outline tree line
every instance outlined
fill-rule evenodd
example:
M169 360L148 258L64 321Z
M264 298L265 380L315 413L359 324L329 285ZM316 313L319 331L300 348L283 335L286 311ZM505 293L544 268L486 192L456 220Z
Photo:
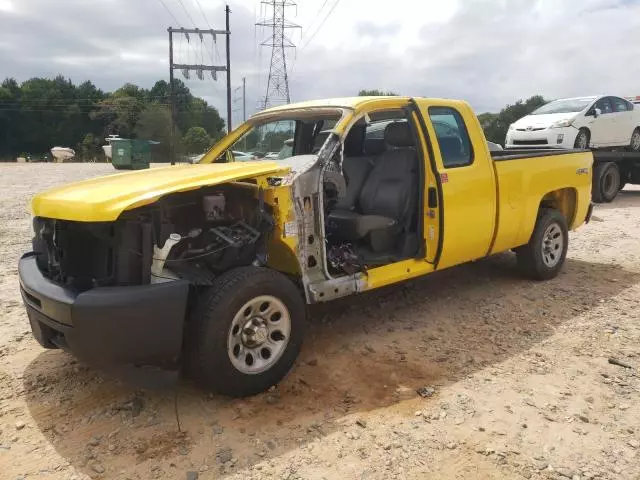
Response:
M161 142L154 149L154 161L169 161L170 122L169 83L163 80L157 81L150 90L128 83L113 92L104 92L88 80L76 86L71 80L59 76L53 79L33 78L20 84L13 78L6 78L0 86L0 159L14 159L20 155L29 155L33 158L42 158L53 146L63 146L73 148L80 159L87 160L95 158L104 159L101 147L108 135L118 135L123 138L135 138ZM178 153L187 154L202 153L225 133L225 123L216 109L200 98L193 96L183 81L176 79L174 83L176 144Z
M507 105L497 113L480 113L478 117L488 141L503 145L505 140L509 125L521 118L527 115L548 102L542 95L535 95L525 100L519 100L513 104ZM374 89L368 90L359 90L359 96L397 96L398 94L393 92Z
M154 161L169 161L170 121L169 84L163 80L157 81L150 90L128 83L113 92L104 92L88 80L76 86L71 80L59 76L53 79L33 78L20 84L15 79L7 78L0 85L0 160L12 160L21 155L29 155L36 158L46 155L53 146L73 147L81 160L104 159L101 147L108 135L118 135L124 138L137 138L161 142L154 149ZM225 123L216 109L200 98L193 96L183 81L176 79L174 85L176 136L175 141L178 154L195 154L202 153L225 134ZM497 113L483 113L478 116L488 141L502 144L510 124L547 102L542 96L536 95L507 106ZM363 90L359 91L359 96L398 95L393 91Z

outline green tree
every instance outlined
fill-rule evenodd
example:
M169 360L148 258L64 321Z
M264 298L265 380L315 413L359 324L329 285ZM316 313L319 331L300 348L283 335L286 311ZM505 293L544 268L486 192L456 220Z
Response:
M105 135L116 134L126 138L145 138L160 141L161 145L154 148L154 152L168 156L170 123L168 82L159 81L149 90L128 82L112 93L105 93L88 80L77 86L63 76L52 78L32 78L20 84L13 79L7 78L0 85L0 159L14 159L21 152L27 152L35 158L50 150L54 146L75 146L80 153L90 155L95 145L102 146ZM212 139L219 139L224 133L225 125L217 110L201 99L193 96L185 84L177 79L173 84L175 103L176 142L179 151L180 132L201 126Z
M160 142L159 145L153 147L154 161L169 161L171 132L170 121L170 111L168 107L160 104L155 103L146 106L145 110L141 112L140 117L136 125L133 133L136 138L151 141ZM180 138L179 129L176 129L176 151L178 154L181 150L181 146L178 140Z
M20 87L18 124L14 133L19 140L19 145L14 146L14 150L24 150L35 156L40 155L56 145L70 146L75 145L91 130L91 125L87 125L87 113L92 104L87 102L79 94L76 86L69 79L59 76L53 79L35 78L25 81Z
M87 133L83 139L76 149L76 151L80 153L81 158L85 161L89 161L95 159L101 158L101 150L102 142L101 138L97 136L92 133Z
M270 131L266 133L263 140L261 145L262 149L265 153L274 151L276 152L280 150L284 144L286 140L293 137L293 132L289 130L285 131Z
M112 95L99 103L96 109L90 114L90 118L99 122L104 125L104 131L105 135L119 135L123 137L127 137L132 136L141 114L145 107L144 103L135 96Z
M249 133L244 136L243 142L241 142L242 146L245 150L249 151L257 149L260 141L260 134L258 129L254 128Z
M20 125L19 121L20 113L20 88L16 80L11 78L3 81L0 87L0 160L7 159L12 159L18 153L19 145L19 139L18 135Z
M478 116L484 130L487 140L500 144L504 144L509 125L532 112L547 102L541 95L535 95L524 101L520 99L512 105L508 105L497 114L484 113Z
M203 127L191 127L182 138L182 144L185 152L189 154L200 154L205 152L213 145L213 141L206 131Z
M181 119L178 113L178 123L183 131L187 131L192 127L196 126L203 127L209 136L217 141L225 135L225 121L221 118L217 109L210 106L203 99L192 97L191 101L188 108L183 114L184 118Z
M398 94L394 92L390 91L386 91L375 89L370 90L364 89L363 89L359 91L358 96L398 96Z

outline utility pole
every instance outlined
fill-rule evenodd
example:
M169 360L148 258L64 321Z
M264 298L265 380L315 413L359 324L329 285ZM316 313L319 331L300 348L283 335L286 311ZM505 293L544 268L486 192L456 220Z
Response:
M242 85L237 87L233 91L234 95L233 100L234 105L242 99L242 117L243 121L246 121L246 77L242 77ZM233 112L237 112L241 109L238 107L234 107ZM239 90L243 90L241 96L236 94Z
M170 129L169 148L171 165L175 165L175 124L174 97L173 86L174 82L173 65L173 33L170 27L168 30L169 34L169 45L170 49L169 56L169 63L170 67L169 72L169 90L170 112Z
M230 133L232 129L232 120L231 91L231 80L230 57L230 8L228 3L225 8L226 20L226 29L227 33L226 38L226 61L227 83L227 122L228 120L227 129Z
M247 119L246 114L246 77L243 77L242 81L243 83L243 121L245 121L245 123Z
M290 94L288 80L286 57L286 48L295 48L295 44L286 36L286 29L302 28L300 26L285 19L285 11L287 7L295 7L296 3L291 0L262 0L262 4L269 6L272 10L272 14L271 18L266 18L255 24L258 26L271 27L271 36L261 43L261 46L271 47L271 59L266 92L264 99L261 105L263 109L276 104L290 103Z
M205 29L193 28L195 29L178 28L168 27L169 37L169 69L170 73L169 78L170 124L170 157L171 165L175 165L175 106L174 83L174 70L182 70L184 77L189 78L189 71L195 71L199 79L203 80L205 71L210 73L214 81L217 81L217 76L218 72L226 72L227 84L227 127L229 132L231 129L231 86L230 57L230 9L228 4L225 9L226 17L226 30ZM201 42L204 43L204 36L210 34L215 44L217 35L225 35L226 39L226 66L198 64L174 64L173 34L183 35L190 42L190 34L194 34L198 36Z
M234 107L233 112L236 113L240 111L240 107L235 107L235 104L241 100L242 102L242 120L246 121L247 117L246 116L246 79L244 76L242 79L242 85L237 87L233 91L234 95L233 100ZM236 92L240 91L238 90L243 90L240 97ZM244 140L245 150L246 148L246 135Z

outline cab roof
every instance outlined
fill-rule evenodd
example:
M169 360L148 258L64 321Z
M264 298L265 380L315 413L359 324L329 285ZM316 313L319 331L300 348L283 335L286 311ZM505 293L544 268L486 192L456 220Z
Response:
M405 100L409 100L410 97L402 96L358 96L354 97L346 97L326 99L321 99L282 105L267 109L256 114L259 115L279 112L288 110L312 108L344 108L354 110L369 102L373 102L385 99Z

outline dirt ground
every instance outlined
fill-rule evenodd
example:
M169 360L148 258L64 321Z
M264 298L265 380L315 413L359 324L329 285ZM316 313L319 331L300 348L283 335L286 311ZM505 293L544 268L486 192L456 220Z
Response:
M500 255L399 286L313 309L302 355L292 373L273 391L240 401L207 394L186 383L171 391L140 391L87 368L62 351L43 350L32 337L18 291L17 260L30 244L28 201L39 190L66 182L114 172L107 164L0 164L0 479L72 479L99 478L140 479L259 479L424 479L481 478L504 479L640 479L640 188L629 187L611 204L597 206L592 223L571 233L568 259L563 273L553 281L537 284L519 277L512 254ZM612 356L630 365L626 368L607 362ZM415 392L424 386L425 398Z

